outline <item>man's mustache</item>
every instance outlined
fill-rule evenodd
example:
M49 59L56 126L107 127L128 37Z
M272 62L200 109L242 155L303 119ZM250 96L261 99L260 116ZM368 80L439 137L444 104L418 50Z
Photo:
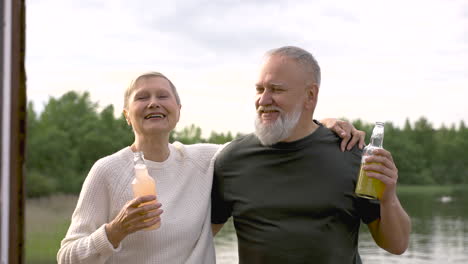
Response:
M280 108L276 106L261 106L257 108L257 113L260 114L264 112L277 111L280 113L283 113L283 110Z

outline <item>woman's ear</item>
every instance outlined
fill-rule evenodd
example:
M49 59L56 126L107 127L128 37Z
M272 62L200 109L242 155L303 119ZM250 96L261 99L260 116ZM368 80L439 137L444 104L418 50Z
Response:
M180 103L179 106L179 112L177 117L177 121L178 123L180 119L181 109L182 105Z
M128 112L125 108L123 111L124 118L125 118L128 125L131 126L131 124L130 119L128 115Z

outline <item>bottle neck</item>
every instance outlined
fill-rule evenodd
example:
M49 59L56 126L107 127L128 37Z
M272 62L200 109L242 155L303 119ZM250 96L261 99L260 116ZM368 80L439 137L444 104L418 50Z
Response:
M377 136L376 137L372 137L370 141L370 145L377 148L382 148L383 146L383 134L381 137Z
M142 180L148 176L148 172L146 166L143 164L135 164L134 168L135 172L135 178L141 180Z
M144 157L143 152L134 152L134 164L135 166L140 165L145 166L144 158L142 157Z
M377 123L373 130L370 141L370 145L373 147L377 148L381 148L383 147L384 131L384 127L382 123Z

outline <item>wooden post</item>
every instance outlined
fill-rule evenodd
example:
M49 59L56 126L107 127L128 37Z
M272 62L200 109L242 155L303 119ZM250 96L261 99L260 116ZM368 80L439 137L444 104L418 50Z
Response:
M24 262L24 182L23 169L25 162L26 116L26 98L25 75L25 0L3 0L1 4L2 22L1 37L1 79L2 91L0 95L2 123L0 128L1 132L1 228L1 234L1 264L15 264Z

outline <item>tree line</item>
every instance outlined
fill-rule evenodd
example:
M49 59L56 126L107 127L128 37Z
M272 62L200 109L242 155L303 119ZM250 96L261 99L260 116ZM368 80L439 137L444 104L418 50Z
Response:
M41 113L36 113L32 102L28 102L27 113L26 173L26 192L28 197L35 197L59 193L79 193L82 184L91 166L100 158L113 153L133 143L133 133L123 117L115 117L112 104L98 111L98 104L91 101L89 93L79 93L71 91L58 98L50 98ZM390 122L385 123L384 148L390 150L399 170L399 183L420 185L441 184L461 184L468 183L468 130L463 121L456 125L434 129L426 118L422 117L412 124L407 120L403 128L396 127ZM208 138L203 138L201 127L192 125L171 133L170 142L177 141L185 144L202 143L222 144L242 135L238 134L212 132ZM366 142L368 142L374 124L356 120L352 124L357 128L366 131Z

